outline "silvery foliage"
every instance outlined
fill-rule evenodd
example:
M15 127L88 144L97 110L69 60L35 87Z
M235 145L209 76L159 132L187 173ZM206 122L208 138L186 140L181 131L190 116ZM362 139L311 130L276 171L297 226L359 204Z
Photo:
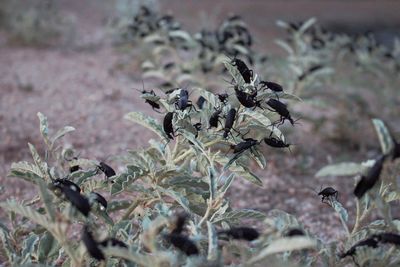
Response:
M249 208L240 210L232 208L226 194L236 178L243 178L262 187L262 181L249 167L252 160L264 169L266 161L258 146L238 154L229 151L230 146L242 141L242 136L233 134L226 139L222 138L222 127L207 129L207 119L215 108L222 108L222 116L231 106L239 110L233 128L243 134L250 129L254 138L261 139L271 134L284 138L278 128L272 125L271 120L275 120L275 115L264 109L247 109L239 105L233 96L225 106L219 102L217 96L201 88L193 88L194 93L203 96L207 101L201 112L193 109L176 110L174 103L179 90L163 98L155 99L168 111L174 111L175 140L169 142L160 122L151 117L139 112L128 113L125 118L140 124L156 133L160 139L150 139L149 147L139 150L131 150L124 158L125 168L114 176L104 179L98 170L99 161L77 157L73 150L60 145L59 139L75 129L69 125L54 133L50 131L46 117L39 112L40 130L46 147L44 155L40 154L34 146L29 144L33 162L20 162L12 164L9 176L23 179L33 184L40 192L30 201L21 201L10 199L0 204L3 209L10 212L11 227L2 224L0 230L4 254L10 264L21 266L31 264L52 265L57 263L66 266L82 266L86 264L94 264L97 260L87 256L87 243L82 243L79 232L82 224L90 227L95 243L113 237L127 244L127 248L115 246L99 247L105 256L105 265L132 266L136 264L141 266L180 265L201 266L208 265L223 266L224 260L254 263L268 261L278 266L292 261L287 256L283 257L282 252L300 256L301 262L311 262L311 254L307 252L297 254L296 250L313 249L317 246L316 240L310 236L290 238L282 236L287 227L281 221L290 217L287 213L277 211L267 218L265 213ZM264 220L265 234L252 243L221 240L218 235L219 230L242 225L243 220ZM174 227L175 215L182 212L189 216L183 232L193 241L200 251L198 255L187 256L172 246L165 237ZM81 196L88 199L92 209L87 217L77 210L74 203L63 197L54 185L54 179L65 178L81 187ZM258 79L247 85L233 66L227 61L226 66L234 81L243 90L256 90ZM107 198L107 208L96 202L92 192L99 192ZM204 124L198 132L191 123L200 119ZM271 97L267 92L260 92L259 100ZM69 168L77 165L82 169L69 173ZM292 224L302 227L295 219ZM280 98L285 99L287 94L281 93Z

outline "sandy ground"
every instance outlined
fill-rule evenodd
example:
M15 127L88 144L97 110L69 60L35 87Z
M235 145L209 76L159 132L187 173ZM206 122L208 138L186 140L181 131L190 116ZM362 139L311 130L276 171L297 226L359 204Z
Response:
M117 51L106 41L102 39L105 35L101 27L106 11L90 1L84 4L79 1L61 1L65 11L74 13L80 26L77 33L78 46L71 49L39 49L10 46L5 43L6 34L1 32L0 63L0 184L3 190L0 200L15 196L25 199L31 197L30 187L20 181L5 177L12 162L30 159L27 141L39 148L43 148L38 128L37 111L41 112L48 116L51 129L56 129L65 125L73 126L78 130L67 137L66 141L80 151L82 156L102 160L109 156L123 153L128 149L143 147L152 135L140 126L124 121L122 116L130 111L142 111L161 119L139 97L134 88L141 88L140 73L132 68L130 77L119 74L113 68L127 56ZM306 124L296 126L296 143L298 147L293 154L267 151L268 165L266 170L258 171L265 184L262 189L238 179L229 194L234 207L253 208L267 212L273 209L281 209L297 216L310 231L327 240L332 239L342 231L339 220L329 207L321 202L311 188L319 191L320 185L327 186L332 185L340 191L340 199L346 207L353 207L352 191L353 183L351 179L340 179L318 180L313 177L316 171L328 162L328 158L338 151L333 145L323 145L320 137L314 135ZM211 16L211 21L232 12L241 14L253 30L258 41L256 47L264 52L277 51L273 41L281 32L274 27L274 22L277 18L299 20L314 16L320 17L323 22L336 22L338 13L342 23L393 25L400 25L398 13L400 5L394 1L385 1L378 6L375 1L356 1L350 5L345 1L330 1L323 4L319 1L265 1L221 1L212 7L213 1L162 1L161 10L171 10L190 29L197 29L197 21L206 13ZM354 158L361 158L360 154L354 153ZM113 162L115 168L119 163Z

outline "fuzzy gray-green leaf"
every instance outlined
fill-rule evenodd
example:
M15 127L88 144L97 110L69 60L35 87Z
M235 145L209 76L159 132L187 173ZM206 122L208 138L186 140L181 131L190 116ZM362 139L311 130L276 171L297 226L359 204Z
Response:
M31 254L33 253L34 248L36 244L39 240L39 238L38 236L34 234L30 234L24 241L22 245L22 253L21 251L22 263L24 263L30 261Z
M49 140L48 133L48 122L47 117L42 114L43 113L38 112L37 115L39 119L40 123L40 131L42 135L42 136L45 140L47 144Z
M57 131L55 135L51 138L51 141L52 147L56 141L61 138L66 134L70 132L75 131L75 128L71 126L66 126L62 128Z
M335 210L341 217L344 222L347 222L348 220L348 214L347 210L343 207L341 203L335 200L334 200L332 201L331 202L332 206Z
M393 139L388 129L383 121L379 119L372 119L372 121L379 139L380 144L381 148L383 154L386 155L390 154L390 153L394 147L394 144Z
M39 191L41 199L44 204L46 211L49 216L51 221L54 221L55 219L55 211L53 207L54 203L53 202L53 198L49 193L46 185L44 181L40 179L37 182L39 186Z
M343 162L345 163L341 163L329 165L324 167L317 172L315 176L317 177L330 176L350 176L359 174L364 172L367 168L367 167L359 163L347 162Z
M30 163L21 161L21 162L16 163L12 163L10 173L7 175L10 177L17 177L33 183L37 183L36 179L43 179L42 174L42 172L37 166Z
M127 172L117 175L115 179L112 181L114 182L111 187L111 195L115 195L123 191L126 187L132 183L137 179L144 174L144 171L140 168L136 166L130 165Z
M44 263L48 261L48 256L53 249L58 247L59 246L57 242L54 238L50 232L46 231L42 237L39 242L37 252L38 250L38 261Z
M168 140L168 138L164 132L162 127L155 119L144 114L140 112L131 112L127 114L126 114L124 118L137 123L151 130L161 137L167 140Z
M243 86L246 83L239 71L238 69L229 62L224 62L224 64L226 68L239 87Z
M309 249L317 247L317 241L308 237L300 236L290 237L278 239L271 242L267 247L262 250L256 255L247 263L253 264L264 259L268 256L273 254L282 252L299 250L304 249Z
M237 210L229 212L217 217L218 218L214 218L213 223L218 223L218 222L235 220L242 219L248 219L250 218L262 220L267 216L265 214L259 211L248 209L244 209L242 210Z

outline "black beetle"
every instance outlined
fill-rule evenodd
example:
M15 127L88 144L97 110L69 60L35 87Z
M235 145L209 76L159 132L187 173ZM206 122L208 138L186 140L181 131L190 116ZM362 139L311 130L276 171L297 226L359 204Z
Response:
M160 105L156 102L152 100L148 99L147 100L146 98L145 103L147 103L151 106L153 110L159 113ZM139 92L143 93L142 94L142 95L146 94L150 94L151 95L156 96L155 92L153 90L149 91L143 90Z
M69 180L65 179L67 178L64 178L60 179L56 179L52 181L53 186L54 186L61 189L61 186L65 186L68 187L73 190L79 192L81 192L81 190L79 186L73 182Z
M59 187L61 191L64 195L67 200L77 209L84 215L87 217L89 214L90 210L90 206L89 202L87 198L68 186L63 185Z
M222 93L224 94L217 94L218 98L221 103L226 104L227 101L229 97L230 96L226 93Z
M229 110L227 114L224 128L224 132L223 137L226 138L227 138L233 126L235 119L236 114L236 110L233 108Z
M362 176L360 180L357 184L354 190L354 195L359 199L369 190L374 186L379 179L382 170L385 157L384 155L380 155L376 160L374 164L369 170L367 174Z
M347 251L346 252L339 255L340 258L344 258L348 256L354 256L355 252L356 252L356 248L364 246L368 246L373 248L377 248L378 244L376 237L371 237L358 242L354 245Z
M188 217L188 214L184 213L180 213L176 215L176 219L174 225L174 229L170 232L173 234L181 234L183 230L185 224Z
M288 237L299 236L304 236L305 234L303 230L298 228L292 228L290 229L286 232L284 236Z
M98 244L104 247L110 246L115 247L129 248L128 247L124 242L123 242L115 238L107 238Z
M241 153L248 149L252 149L253 146L255 146L260 143L259 141L251 138L245 138L244 141L239 143L235 145L231 145L231 149L233 149L235 154Z
M165 116L163 122L163 129L165 133L168 137L169 139L173 140L174 138L174 131L172 123L173 119L174 112L168 112Z
M259 233L256 229L248 227L235 227L228 230L219 231L218 234L219 235L225 235L233 239L240 239L250 241L252 241L258 238L260 234Z
M283 124L286 119L289 120L292 125L294 125L295 122L294 121L291 117L290 113L287 108L286 104L283 103L278 100L271 98L266 102L272 109L271 111L277 112L281 117L280 122L280 124Z
M253 71L249 69L245 63L241 60L237 58L234 58L232 61L232 65L236 67L240 73L246 83L250 83L252 78L253 78Z
M70 173L76 172L77 171L81 169L79 165L73 165L75 166L71 166L69 169Z
M288 144L283 141L283 140L276 138L272 136L269 136L264 138L264 142L268 145L275 148L286 148L286 147L290 149L290 146L293 144Z
M196 103L199 109L203 109L204 105L204 104L206 101L206 99L202 96L200 96L197 101Z
M116 173L113 168L106 164L107 163L101 162L100 162L98 166L97 166L99 170L103 172L107 178L109 178L116 175Z
M384 243L388 243L396 245L400 245L400 235L395 233L381 233L379 234L373 235L378 241Z
M216 111L210 116L209 123L209 129L214 127L217 128L218 126L220 114L223 111L220 109L216 109Z
M331 187L326 187L317 194L320 196L322 196L322 199L321 199L323 203L327 203L323 201L327 200L326 199L330 200L332 196L337 202L338 198L338 191Z
M201 131L202 125L202 123L200 122L193 124L193 126L196 130L195 138L199 137L198 136L199 131Z
M269 89L274 92L282 92L283 90L282 86L277 83L273 82L265 81L260 81L260 83L263 89L265 86L268 90Z
M189 99L189 93L187 90L183 89L181 89L178 97L175 103L175 106L178 110L183 111L188 107L190 108L194 107Z
M257 91L254 92L256 93L250 94L249 94L243 91L239 90L237 86L235 86L235 92L238 100L243 106L248 108L257 107L261 107L260 105L261 101L257 101L256 97L257 93Z
M91 192L91 195L94 200L100 204L103 210L106 210L108 204L106 199L103 196L96 192Z
M195 243L185 236L178 234L177 234L172 233L165 236L165 239L175 247L182 251L184 253L188 256L196 255L200 253Z
M98 244L94 239L92 235L87 226L86 225L83 229L81 239L83 242L89 254L94 258L100 261L105 259L105 257L102 251L99 249Z

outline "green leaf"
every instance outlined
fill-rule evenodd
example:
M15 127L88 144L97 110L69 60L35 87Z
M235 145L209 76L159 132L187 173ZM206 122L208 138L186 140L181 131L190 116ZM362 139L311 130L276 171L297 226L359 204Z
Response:
M229 166L229 170L235 173L239 176L241 176L252 183L258 185L258 186L262 186L262 180L255 174L250 171L247 167L243 166L236 162L232 162ZM229 160L225 157L217 157L216 160L219 163L225 166L226 166Z
M109 213L125 209L129 207L131 205L132 201L130 200L115 200L117 201L112 201L108 203L107 210L108 214Z
M257 122L258 124L262 126L266 129L273 133L274 135L280 139L285 142L285 138L281 131L278 128L278 127L273 126L271 120L260 112L249 110L251 109L245 109L241 114L241 115L250 117L253 120L248 120L252 122Z
M201 142L200 142L196 139L195 135L185 130L180 130L179 132L189 141L198 149L204 153L205 153L204 148Z
M27 207L20 204L13 200L8 200L10 201L0 203L0 207L1 207L6 210L11 211L28 218L35 223L40 225L49 230L49 232L52 227L52 224L45 215L43 215L39 213L32 207Z
M149 44L153 44L161 42L163 42L165 41L165 37L164 39L159 33L156 33L148 35L142 39L143 42L148 45Z
M294 55L294 51L292 47L286 42L281 40L276 40L275 43L282 48L290 55Z
M53 198L49 193L47 187L47 186L43 180L39 179L37 181L39 188L40 197L43 202L45 206L46 211L50 218L53 223L55 219L55 212L53 207L54 203L53 202Z
M48 262L48 258L47 258L53 250L57 249L59 246L57 242L54 238L52 234L50 232L46 231L42 237L39 242L37 252L38 250L38 261L42 263L44 263Z
M168 140L168 138L164 132L162 126L154 119L140 112L131 112L127 114L126 114L124 118L137 123L151 130L161 137L162 138L166 140Z
M160 80L157 82L161 83L165 82L168 80L164 77L167 75L160 70L149 70L145 72L144 72L142 76L143 79L153 79Z
M364 171L369 168L363 165L364 164L349 162L343 162L345 163L341 163L329 165L324 167L317 172L315 176L317 177L330 176L350 176L359 174L364 172Z
M298 31L301 34L305 33L312 25L316 23L316 21L317 21L315 17L313 17L307 20L307 21L303 23Z
M232 184L233 181L235 177L236 177L234 173L231 173L227 178L224 184L219 190L223 196L226 192Z
M332 200L331 203L332 206L335 210L340 216L344 222L347 222L348 220L348 214L347 210L343 207L341 203L335 200Z
M205 183L201 178L182 175L178 176L174 176L170 178L166 179L163 180L162 186L165 187L181 187L185 188L198 189L198 191L202 191L209 190L209 184Z
M75 128L71 126L66 126L62 128L57 131L55 135L51 138L51 146L53 146L56 141L60 138L64 136L66 134L70 132L75 131Z
M372 119L372 121L379 139L380 144L381 148L383 154L386 155L390 154L394 147L394 142L392 137L388 129L383 121L379 119Z
M185 31L179 30L174 30L176 31L171 31L168 33L170 38L175 38L180 39L185 42L189 45L193 45L194 43L194 41L189 33Z
M254 147L253 147L251 151L251 155L254 160L256 161L260 168L264 169L266 166L266 162L265 158L259 149L260 148Z
M33 183L37 183L37 181L35 180L42 179L43 179L42 175L42 171L35 165L32 164L28 162L19 162L17 163L12 163L10 173L7 175L10 177L17 177Z
M283 99L299 101L304 101L301 98L295 95L285 92L274 92L264 91L266 92L260 95L265 96L265 98L274 98L279 97L279 99Z
M32 157L37 167L40 169L41 173L41 177L46 178L48 178L44 180L50 180L48 177L48 170L47 163L43 162L34 146L32 144L28 143L29 148L31 152Z
M0 239L2 246L2 247L7 255L5 255L11 263L16 254L16 250L15 252L14 249L10 241L11 239L10 234L10 230L4 225L0 222Z
M301 236L292 237L282 238L272 241L267 247L263 249L248 262L248 264L253 264L264 259L268 256L273 254L278 253L289 251L293 251L297 250L306 249L316 248L317 244L316 240L312 239L308 237Z
M207 221L208 235L208 247L207 260L210 261L216 261L218 256L218 236L214 227L209 221Z
M204 97L211 105L211 106L216 107L221 103L218 102L220 102L217 96L211 92L205 89L199 87L195 87L197 88L192 89L198 91L200 95Z
M35 245L39 240L39 237L35 234L31 234L26 238L24 239L22 247L21 258L22 256L22 261L20 262L24 263L31 260L30 259L30 258L33 252Z
M248 49L245 47L241 45L235 44L231 47L238 52L238 54L244 55L248 55L249 53Z
M112 181L114 182L111 187L111 195L115 195L121 192L128 186L138 179L140 177L144 175L145 173L140 167L129 165L128 168L127 172L117 175L115 179Z
M182 206L182 208L184 208L186 212L190 213L191 212L189 206L190 204L188 200L183 196L177 192L173 191L174 190L165 189L159 186L157 186L157 189L164 194L172 198Z
M252 218L261 220L265 218L266 216L265 214L259 211L248 209L245 209L241 210L237 210L229 212L226 213L217 217L212 220L213 223L216 223L224 221L229 221L241 219L245 218L246 219Z
M264 222L265 222L265 224L269 225L279 230L280 231L284 231L285 229L292 228L303 228L300 223L295 216L292 215L281 210L275 209L269 212L267 217Z
M42 114L43 113L38 112L37 115L39 117L40 125L40 131L42 136L47 144L49 144L48 129L48 122L47 117Z
M81 185L88 179L96 175L97 175L98 171L97 169L91 169L89 170L79 170L70 174L69 175L69 179L74 180L77 185ZM79 166L81 166L80 164Z
M238 69L229 62L225 61L224 64L230 74L235 81L236 84L240 87L244 86L246 82L245 81L240 73Z

